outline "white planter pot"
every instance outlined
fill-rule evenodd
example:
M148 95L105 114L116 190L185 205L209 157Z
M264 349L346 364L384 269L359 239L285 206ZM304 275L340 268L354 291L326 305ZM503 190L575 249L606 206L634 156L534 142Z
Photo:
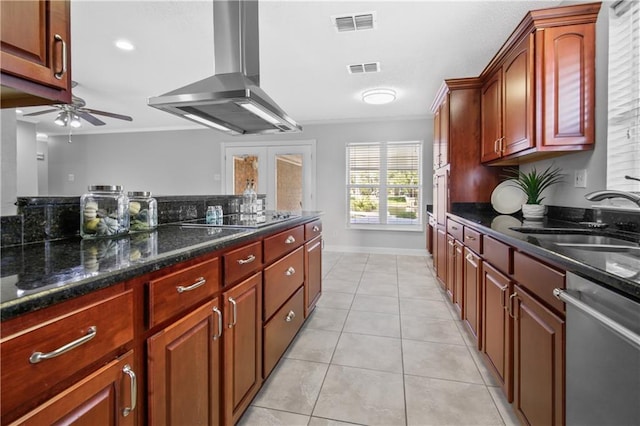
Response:
M546 206L537 204L523 204L522 207L523 218L531 220L539 220L543 218L546 213Z

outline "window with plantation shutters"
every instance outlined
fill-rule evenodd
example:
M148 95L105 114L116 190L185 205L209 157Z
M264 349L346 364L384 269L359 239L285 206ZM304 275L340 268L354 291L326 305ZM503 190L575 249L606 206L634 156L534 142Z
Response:
M363 229L422 230L421 206L422 190L422 142L418 141L403 142L351 143L346 146L347 171L347 203L349 207L347 221L349 227Z
M608 123L607 188L626 191L640 191L640 182L626 178L625 176L640 178L640 1L623 0L612 3L609 13L609 64Z

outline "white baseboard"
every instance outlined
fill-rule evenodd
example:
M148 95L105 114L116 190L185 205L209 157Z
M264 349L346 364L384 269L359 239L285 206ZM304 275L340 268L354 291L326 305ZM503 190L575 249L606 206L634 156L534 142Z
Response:
M369 247L351 246L347 246L325 245L324 248L325 251L337 252L358 253L384 254L395 255L418 256L431 256L426 249L407 249L384 247Z

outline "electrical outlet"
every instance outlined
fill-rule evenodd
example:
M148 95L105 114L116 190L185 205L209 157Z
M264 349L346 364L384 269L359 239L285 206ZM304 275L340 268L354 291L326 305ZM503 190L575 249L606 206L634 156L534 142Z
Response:
M579 170L575 170L574 186L580 188L586 188L587 184L587 170L585 169L577 169Z
M75 178L74 174L68 174L68 180L69 182L73 182L75 179Z

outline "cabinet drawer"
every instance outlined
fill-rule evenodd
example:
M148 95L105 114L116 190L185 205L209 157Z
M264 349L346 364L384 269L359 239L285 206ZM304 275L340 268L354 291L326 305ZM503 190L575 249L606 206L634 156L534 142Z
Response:
M295 251L265 269L264 274L263 297L264 303L264 307L263 311L265 320L275 313L280 307L295 291L304 282L304 251L302 246Z
M552 292L554 288L565 288L565 273L554 269L530 257L519 252L514 252L514 279L521 285L529 290L536 296L543 301L560 312L564 312L564 304L553 296Z
M482 254L482 234L470 228L466 227L464 229L464 239L463 244L478 254Z
M276 315L264 326L263 339L264 337L263 374L264 378L269 374L293 339L303 323L304 319L304 299L303 288L300 288L290 300L277 311Z
M463 241L463 229L464 229L463 225L453 220L449 219L447 219L447 233L449 234L459 241Z
M513 263L512 259L513 253L513 248L488 236L484 235L482 239L483 249L483 255L484 259L505 274L512 274L513 270Z
M275 235L264 240L264 255L265 263L268 263L276 259L298 247L304 242L304 226L295 227Z
M322 230L322 224L321 220L316 220L312 222L305 224L305 240L308 241L312 239L321 234Z
M256 242L227 253L223 256L224 262L224 285L228 286L250 275L262 267L262 242Z
M3 415L13 411L26 401L37 400L39 396L47 394L53 387L113 352L115 357L115 351L133 340L133 295L131 290L84 307L3 339L0 345L1 375L1 403ZM49 359L36 360L36 353L49 355ZM66 352L59 349L74 342L74 347ZM55 357L56 349L61 353Z
M213 296L220 288L220 273L219 258L212 259L175 272L158 279L149 281L149 326L152 327L197 304Z

